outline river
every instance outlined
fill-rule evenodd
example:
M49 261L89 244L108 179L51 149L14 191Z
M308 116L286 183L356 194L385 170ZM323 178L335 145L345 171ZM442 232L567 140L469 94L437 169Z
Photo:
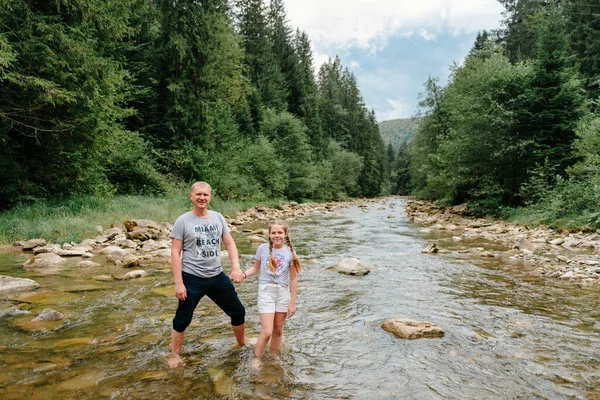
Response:
M21 267L26 255L0 254L0 274L35 279L42 287L34 294L0 301L34 314L0 318L0 394L3 399L163 399L587 399L600 399L600 286L583 286L534 278L498 261L478 259L458 251L465 243L456 243L442 234L421 233L406 217L401 199L390 198L337 210L332 214L318 214L291 222L292 241L304 264L299 279L297 312L284 327L284 344L279 358L267 353L260 367L253 364L253 348L237 348L227 317L208 299L202 299L186 335L183 351L186 366L169 371L166 366L171 319L176 306L170 271L166 264L145 265L149 277L127 281L98 282L91 279L95 274L122 273L117 266L80 269L73 260L55 272L26 271ZM442 339L400 340L379 327L388 318L408 318L434 322L447 332ZM257 338L260 328L256 304L257 282L254 276L237 287L247 310L247 336ZM371 274L360 277L337 274L324 268L346 257L354 257L372 268ZM31 317L44 308L56 309L67 317L66 321L48 323L44 332L27 324ZM255 249L241 234L234 235L247 268ZM452 252L440 256L420 253L430 240ZM472 240L468 246L489 247L495 244ZM249 228L265 228L264 224L254 223Z

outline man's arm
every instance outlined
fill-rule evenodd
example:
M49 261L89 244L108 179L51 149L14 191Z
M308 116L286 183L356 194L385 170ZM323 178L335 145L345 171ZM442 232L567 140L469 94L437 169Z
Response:
M236 283L240 283L243 279L243 274L240 268L238 251L235 243L231 235L231 233L223 234L223 242L229 255L232 265L232 270L230 276L231 280Z
M186 289L182 279L182 275L181 254L183 241L173 238L171 246L171 260L172 272L174 277L175 285L175 293L176 297L180 300L185 300L187 296Z

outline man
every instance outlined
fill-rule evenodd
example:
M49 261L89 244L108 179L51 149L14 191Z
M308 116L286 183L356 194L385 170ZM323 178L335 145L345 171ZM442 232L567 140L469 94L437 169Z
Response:
M171 256L172 270L175 282L175 294L179 301L171 334L171 354L168 361L169 366L173 368L181 364L180 351L184 340L185 330L190 324L194 310L202 297L206 295L218 305L231 319L232 326L237 342L241 346L245 345L245 309L239 299L232 282L238 283L243 280L243 273L240 269L238 251L227 224L222 214L208 209L211 198L211 186L205 182L197 182L192 185L190 196L192 203L192 210L180 216L176 221L170 235L172 239ZM232 263L232 271L230 277L225 276L222 268L220 254L221 242L225 244Z

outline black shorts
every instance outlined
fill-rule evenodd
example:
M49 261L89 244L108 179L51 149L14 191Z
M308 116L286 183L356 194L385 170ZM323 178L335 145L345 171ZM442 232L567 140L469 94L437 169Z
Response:
M182 271L183 282L186 288L187 297L185 301L179 300L178 307L173 322L173 329L178 332L184 332L191 322L194 310L204 295L206 295L218 305L231 319L231 324L236 327L245 323L245 309L239 299L232 281L222 272L217 276L209 278L202 278Z

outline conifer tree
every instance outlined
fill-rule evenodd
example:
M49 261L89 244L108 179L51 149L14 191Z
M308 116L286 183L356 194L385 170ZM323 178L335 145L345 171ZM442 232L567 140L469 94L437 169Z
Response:
M280 111L287 109L288 90L277 58L275 54L268 24L266 8L261 0L239 0L237 4L238 10L237 22L239 31L243 38L243 44L245 51L244 62L247 67L249 79L258 91L260 105Z
M317 157L323 156L326 150L326 145L321 126L319 116L319 112L318 93L314 75L314 70L312 52L308 35L298 29L295 34L294 41L294 47L298 63L296 69L297 73L295 78L294 83L291 87L289 102L290 111L303 121L307 127L307 133L314 152Z

